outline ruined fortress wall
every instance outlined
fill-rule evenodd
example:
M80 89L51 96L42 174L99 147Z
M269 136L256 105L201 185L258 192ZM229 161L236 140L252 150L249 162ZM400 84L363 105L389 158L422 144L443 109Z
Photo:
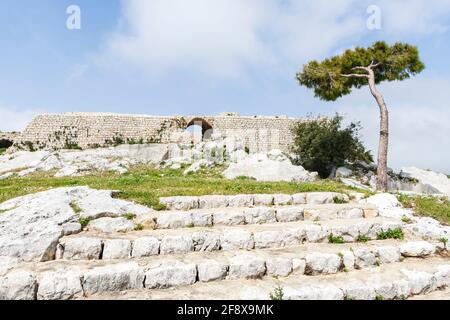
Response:
M290 118L283 116L240 116L233 114L229 114L214 116L162 116L132 115L101 113L66 113L64 114L42 115L35 117L22 134L20 140L15 143L17 148L32 149L90 148L107 146L124 143L162 143L177 142L178 137L191 125L196 124L203 126L204 130L209 129L217 130L228 136L238 136L242 138L251 152L259 152L277 148L287 152L292 141L291 127L300 119Z

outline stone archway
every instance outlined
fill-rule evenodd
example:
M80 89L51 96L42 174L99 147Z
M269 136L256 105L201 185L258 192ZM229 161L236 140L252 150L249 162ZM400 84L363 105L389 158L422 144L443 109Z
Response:
M204 119L199 117L197 117L192 119L191 119L186 126L186 131L187 129L193 126L197 126L201 128L202 139L209 139L211 136L213 129L212 125Z

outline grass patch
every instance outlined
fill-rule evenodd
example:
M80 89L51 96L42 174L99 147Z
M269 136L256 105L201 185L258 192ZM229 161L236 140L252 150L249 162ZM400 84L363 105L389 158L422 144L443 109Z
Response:
M404 207L413 209L415 215L420 216L424 216L431 217L437 220L446 225L450 225L450 202L448 198L443 197L421 196L408 196L402 194L397 197Z
M0 148L0 155L2 155L6 152L7 148Z
M383 231L377 234L377 240L396 239L404 239L404 235L402 229L400 228L396 228L394 229L388 229L387 231Z
M82 209L74 202L72 202L69 204L72 209L74 212L74 213L78 214L81 213Z
M338 192L342 193L346 190L356 190L331 180L322 180L314 182L297 183L293 182L259 182L252 180L228 180L222 177L221 172L217 168L204 170L187 176L183 175L183 170L158 169L148 166L133 167L129 172L122 175L111 172L96 172L89 175L78 177L64 177L56 178L47 173L37 173L24 177L12 177L8 179L0 180L0 203L7 200L20 196L59 187L88 186L95 189L121 190L119 198L136 202L160 210L164 209L159 202L159 197L218 194L230 195L244 193L250 194L275 193L281 193L292 194L302 192Z
M361 242L364 243L370 241L370 238L366 235L362 235L360 233L356 239L357 242Z
M142 231L144 228L145 227L141 224L136 224L134 227L134 231Z
M337 244L341 244L344 243L344 240L342 236L335 236L332 234L331 233L328 237L329 244L330 243Z
M333 202L336 204L343 204L347 202L342 198L336 196L334 197L333 198Z
M90 218L79 218L79 223L81 224L82 228L84 228L88 225L91 220Z
M122 216L128 220L133 220L135 217L135 215L131 213L127 213Z

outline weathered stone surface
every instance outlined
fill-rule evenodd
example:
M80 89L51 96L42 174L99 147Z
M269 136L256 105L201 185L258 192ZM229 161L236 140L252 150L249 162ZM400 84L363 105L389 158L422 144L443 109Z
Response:
M333 285L325 284L321 284L317 285L309 285L303 286L299 288L295 288L287 287L285 293L286 299L295 300L343 300L344 296L342 290Z
M213 224L216 225L241 225L245 224L245 216L243 210L239 209L235 209L237 210L229 211L231 210L223 211L218 211L214 212L213 217Z
M219 233L215 232L203 231L199 231L201 232L196 232L192 234L192 238L194 243L194 250L197 251L207 251L207 252L219 250L221 246L221 242L220 240L221 236Z
M113 233L122 232L122 233L131 231L134 229L134 225L133 221L127 219L122 217L116 218L107 217L103 217L89 222L88 229L97 231L105 233Z
M436 279L433 274L425 272L410 270L402 269L401 271L407 278L411 292L413 295L421 294L429 292L435 288L436 283Z
M278 258L274 257L276 258L268 258L266 261L267 274L270 276L277 277L285 277L289 275L293 270L293 264L291 259L285 258Z
M81 232L81 226L79 222L80 217L91 219L106 216L118 216L130 213L138 215L147 214L153 210L127 201L112 198L115 191L101 190L94 190L87 187L71 187L54 189L13 199L0 204L0 210L5 211L0 217L0 255L18 257L26 261L45 261L54 259L58 242L62 236ZM112 223L106 223L105 228L112 228ZM92 224L101 224L101 221L91 221ZM80 212L73 211L79 208Z
M401 279L402 280L397 280L393 281L393 286L396 292L396 298L401 299L405 299L410 296L411 292L409 283L407 280Z
M345 167L340 167L336 169L336 177L341 177L345 178L350 177L353 173L354 172L350 169Z
M199 198L197 197L189 197L185 196L183 197L179 196L181 197L170 197L160 198L160 203L164 205L170 210L184 210L197 209L199 206Z
M434 172L429 170L425 170L414 167L402 167L400 174L405 177L412 178L417 180L424 185L428 185L437 190L437 193L441 193L443 194L450 195L450 180L445 174L441 173Z
M136 239L135 239L133 243L132 256L134 258L146 257L159 254L160 245L160 241L156 238L152 237L141 237Z
M305 204L306 204L306 193L297 193L292 195L292 202L294 205Z
M137 263L133 262L128 263L114 264L107 265L109 266L96 267L84 273L83 287L87 295L106 292L120 291L131 289L139 289L143 288L144 277L144 273Z
M307 171L302 167L293 165L289 160L279 161L270 160L267 155L261 154L254 154L256 155L251 155L235 163L231 163L229 167L223 172L224 176L228 179L234 179L240 176L252 177L258 181L296 181L301 182L308 181L312 181L316 179L318 173L311 173Z
M304 259L299 259L296 258L292 259L292 270L294 274L305 274L306 262Z
M190 213L186 212L163 212L157 219L157 227L161 229L167 229L184 228L190 225L193 225L193 221L192 216Z
M255 248L260 249L265 248L269 248L278 247L282 246L283 235L282 231L278 231L274 230L275 231L265 231L255 232L254 235Z
M371 288L373 288L377 297L382 298L385 300L391 300L395 298L397 294L397 289L392 282L383 281L383 280L378 277L375 278L370 280L368 284Z
M345 208L347 209L338 210L337 214L337 218L344 219L355 219L364 217L364 210L360 208Z
M223 250L246 249L254 249L255 244L252 233L244 230L234 229L232 230L225 230L222 235L220 240L221 244Z
M370 251L366 249L356 249L358 250L354 250L355 260L355 265L357 269L374 266L376 263L376 259L375 254Z
M339 256L335 254L333 254L314 252L316 253L311 253L306 256L306 268L305 273L314 275L319 274L333 274L338 272L340 268L341 264L341 260Z
M67 260L86 260L99 259L102 251L102 244L100 239L84 237L77 237L75 238L71 238L65 239L63 243L64 249L63 258Z
M359 281L355 280L350 280L344 284L343 289L345 296L346 299L351 300L373 300L377 297L376 296L375 290L371 287Z
M245 223L248 224L257 224L272 223L277 222L277 220L275 214L275 210L274 208L264 207L257 207L255 208L249 208L244 210Z
M243 254L234 257L230 259L229 274L229 279L253 279L260 278L265 275L266 269L266 265L264 260L254 255L248 254Z
M227 207L228 203L227 196L219 195L208 195L204 196L200 196L199 199L199 208L203 209L220 208Z
M126 239L108 239L110 240L105 240L104 245L102 259L127 259L131 257L131 250L132 248L131 241Z
M37 295L37 300L66 300L83 297L83 289L81 285L80 274L79 270L71 269L61 269L61 270L49 272L45 272L41 277L39 284Z
M201 212L193 212L192 215L192 222L195 227L211 227L213 224L213 216L211 213Z
M198 275L199 281L206 282L224 279L227 275L228 269L228 265L225 264L214 260L207 260L207 261L200 263L197 268L198 270Z
M149 289L166 288L177 286L186 285L192 284L196 282L197 273L197 269L195 264L184 264L180 262L174 261L170 262L164 263L156 267L150 269L145 272L145 287Z
M341 252L342 256L342 263L345 271L349 272L350 271L354 270L355 266L355 256L352 251L348 250L346 250Z
M275 194L273 195L274 199L274 205L279 205L277 206L286 205L292 204L292 197L291 195L283 194Z
M435 245L425 241L418 241L414 242L409 242L401 245L400 247L400 251L403 256L410 257L422 257L427 256L433 254L436 250L436 249Z
M336 197L343 196L340 194L329 192L310 192L306 194L306 203L309 204L314 204L316 205L321 204L334 203L334 202L333 198Z
M0 256L0 276L1 276L5 274L19 264L20 260L17 258L5 256Z
M265 206L272 205L274 200L273 195L269 194L255 194L254 197L254 205L257 206Z
M441 265L437 267L438 271L434 274L434 276L436 280L436 287L441 288L450 285L450 264L448 265Z
M184 253L192 251L194 249L192 237L190 236L184 235L186 236L164 236L161 241L160 249L160 253L162 254L179 253Z
M382 246L377 248L377 255L380 262L381 263L390 263L397 262L401 260L401 256L400 251L398 247L390 246Z
M303 220L303 216L304 212L303 208L297 207L287 207L283 208L281 207L276 209L276 215L277 221L282 222L288 222L299 221Z
M36 276L34 273L27 271L12 271L7 274L0 277L0 300L36 300L37 285L37 281Z
M232 195L227 197L228 206L231 207L246 207L253 206L254 204L254 196L249 194L241 194L237 195Z

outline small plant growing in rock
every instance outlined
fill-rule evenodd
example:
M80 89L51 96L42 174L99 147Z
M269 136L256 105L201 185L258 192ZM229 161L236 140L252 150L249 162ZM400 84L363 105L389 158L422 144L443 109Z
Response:
M401 219L402 221L403 222L408 224L412 223L412 220L408 217L404 215L404 217L403 215Z
M341 244L344 243L344 240L342 236L335 236L332 234L331 233L328 237L329 244L330 243L337 244Z
M153 209L157 211L162 211L167 209L167 206L163 204L159 203L155 205L153 205Z
M334 197L333 198L333 202L336 204L343 204L347 202L342 198L336 196Z
M388 229L387 231L383 231L377 234L377 240L396 239L400 239L400 240L404 239L404 235L402 229L400 228L396 228L394 229Z
M185 227L190 228L194 228L194 224L192 223L189 224Z
M341 259L342 258L344 257L344 254L341 252L339 252L338 255Z
M136 224L134 228L134 231L142 231L144 228L145 227L141 224Z
M269 295L271 300L284 300L284 290L282 286L279 286L274 289L274 292L270 293Z
M384 297L381 295L377 295L375 298L375 300L384 300Z
M74 212L74 213L78 214L81 213L82 209L74 202L71 202L69 205L72 209Z
M133 220L135 217L135 215L131 213L127 213L122 216L128 220Z
M371 239L366 235L359 234L356 240L358 242L364 242L364 243L369 241Z
M448 238L443 237L438 240L442 243L443 243L445 249L446 247L447 249Z
M79 218L79 223L81 224L82 228L84 228L88 225L91 220L90 218Z

